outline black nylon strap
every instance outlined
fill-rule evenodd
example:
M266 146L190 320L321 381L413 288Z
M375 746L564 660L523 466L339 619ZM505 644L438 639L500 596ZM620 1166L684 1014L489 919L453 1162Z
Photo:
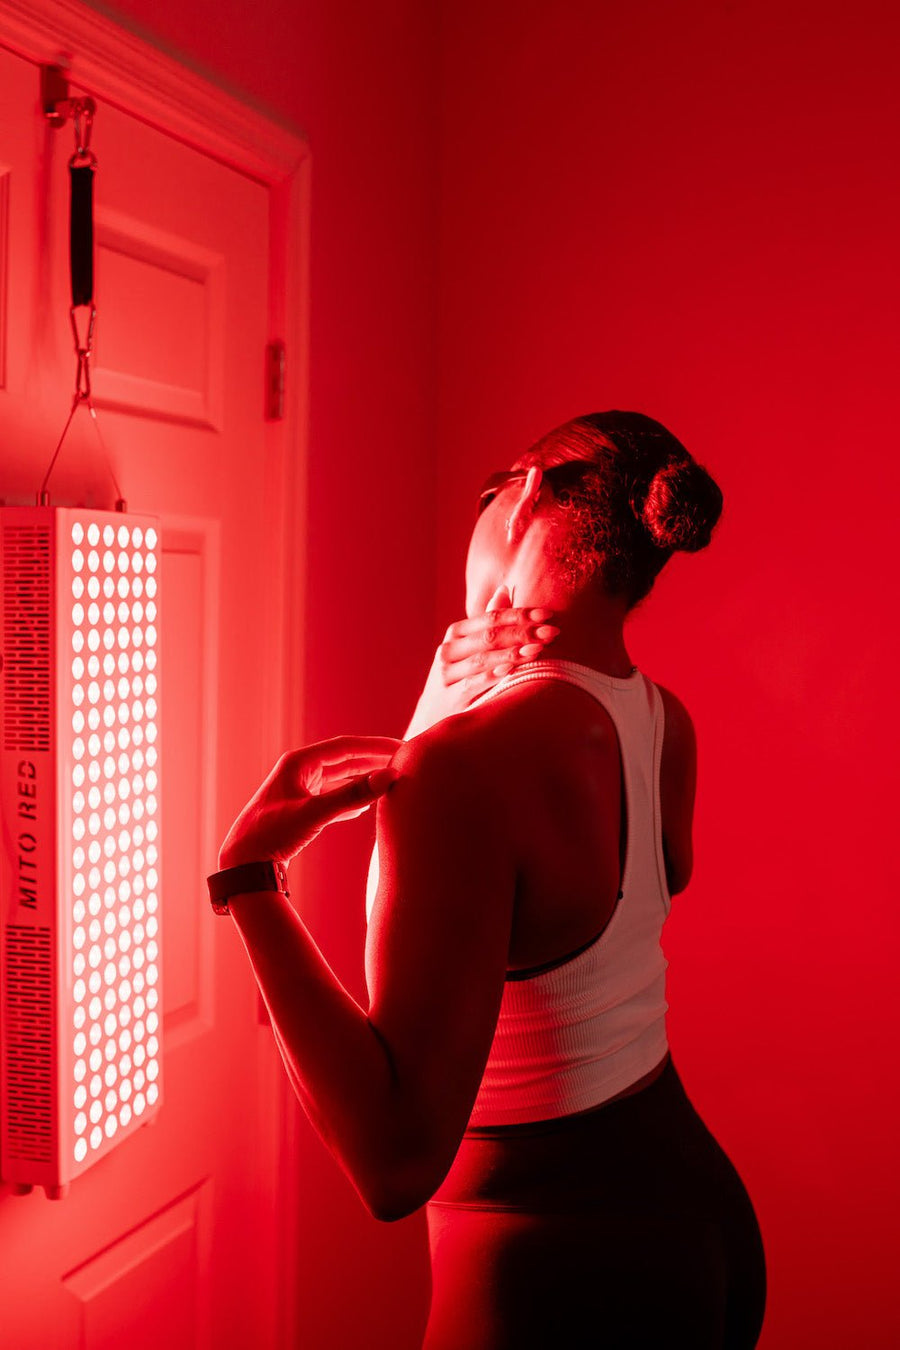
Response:
M93 271L93 186L94 170L91 165L70 165L70 266L72 306L92 305L94 284Z
M243 864L214 873L207 878L210 899L214 912L221 915L229 915L228 900L231 896L263 890L282 891L288 898L290 894L287 885L287 872L283 864L268 860Z

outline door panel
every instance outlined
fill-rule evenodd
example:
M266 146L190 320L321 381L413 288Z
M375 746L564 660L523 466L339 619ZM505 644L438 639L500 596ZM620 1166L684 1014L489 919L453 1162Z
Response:
M166 624L161 655L164 670L177 663L180 697L169 702L165 719L163 753L167 780L178 784L178 792L164 798L162 823L168 868L177 878L202 878L206 860L204 808L209 815L209 792L204 783L204 767L215 762L214 698L211 693L217 676L215 589L210 584L210 575L218 566L217 536L199 526L192 529L169 529L163 533L162 587L166 597ZM199 904L195 887L173 884L167 893L168 905L163 933L164 987L163 991L164 1031L170 1052L181 1040L205 1033L213 1023L213 950L216 931ZM197 803L198 810L183 809L188 802ZM204 708L206 716L197 718L196 709Z
M112 507L116 494L103 446L130 509L160 516L164 559L160 588L164 1102L159 1116L73 1183L68 1197L51 1203L41 1192L22 1197L0 1188L0 1343L21 1350L236 1347L274 1344L275 1251L279 1201L271 1099L274 1047L256 1017L255 988L237 935L228 921L212 918L203 883L229 821L269 766L271 725L265 702L282 639L270 579L284 566L266 508L284 490L264 435L263 360L267 331L269 201L266 188L100 102L94 125L97 317L94 385L102 445L84 411L78 412L49 484L53 503ZM38 68L0 48L0 278L0 352L7 350L0 391L0 496L9 504L32 502L71 405L75 374L68 319L67 172L73 133L46 128L37 110Z
M190 240L165 234L142 221L111 211L101 213L97 229L97 268L108 296L129 295L144 321L138 326L129 315L111 304L97 341L94 388L97 406L115 407L215 429L221 429L223 380L225 369L225 259L221 254L200 248ZM102 289L97 298L103 303Z
M209 1281L205 1273L209 1250L210 1209L208 1188L203 1184L175 1201L64 1276L61 1281L75 1304L79 1342L87 1349L126 1344L130 1350L158 1350L161 1336L168 1350L190 1350L209 1337Z

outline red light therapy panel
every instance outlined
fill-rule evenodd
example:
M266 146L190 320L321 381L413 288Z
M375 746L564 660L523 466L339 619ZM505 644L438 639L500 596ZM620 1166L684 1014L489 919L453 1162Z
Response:
M159 683L158 660L159 523L152 518L82 509L0 507L0 639L2 643L0 761L2 999L0 1176L22 1186L41 1184L53 1196L155 1114L161 1103Z

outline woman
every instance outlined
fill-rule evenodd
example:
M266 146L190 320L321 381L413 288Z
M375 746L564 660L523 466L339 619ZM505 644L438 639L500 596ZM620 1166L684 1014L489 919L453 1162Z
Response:
M229 902L267 1002L286 1067L302 1102L374 1215L392 1220L427 1204L434 1281L425 1350L498 1350L502 1347L584 1346L747 1350L758 1342L766 1290L762 1246L752 1206L737 1175L688 1102L667 1051L661 932L669 901L689 880L696 757L692 721L680 701L635 670L625 647L623 624L674 550L695 551L707 544L722 506L718 487L665 427L637 413L606 413L575 420L551 433L484 489L467 561L467 619L450 630L407 739L386 769L391 742L354 743L362 758L339 766L336 796L303 797L321 748L282 760L225 840L219 866L288 860L316 828L388 791L377 812L380 871L365 948L369 1009L360 1008L336 980L300 920L278 891L237 894ZM553 659L532 660L549 641Z

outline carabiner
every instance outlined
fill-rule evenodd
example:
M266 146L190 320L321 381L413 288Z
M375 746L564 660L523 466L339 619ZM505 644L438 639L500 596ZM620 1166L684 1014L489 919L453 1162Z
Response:
M73 119L75 138L75 151L69 161L70 166L77 164L88 164L95 166L97 162L96 157L90 149L93 120L96 109L96 103L91 97L76 101L73 108Z

